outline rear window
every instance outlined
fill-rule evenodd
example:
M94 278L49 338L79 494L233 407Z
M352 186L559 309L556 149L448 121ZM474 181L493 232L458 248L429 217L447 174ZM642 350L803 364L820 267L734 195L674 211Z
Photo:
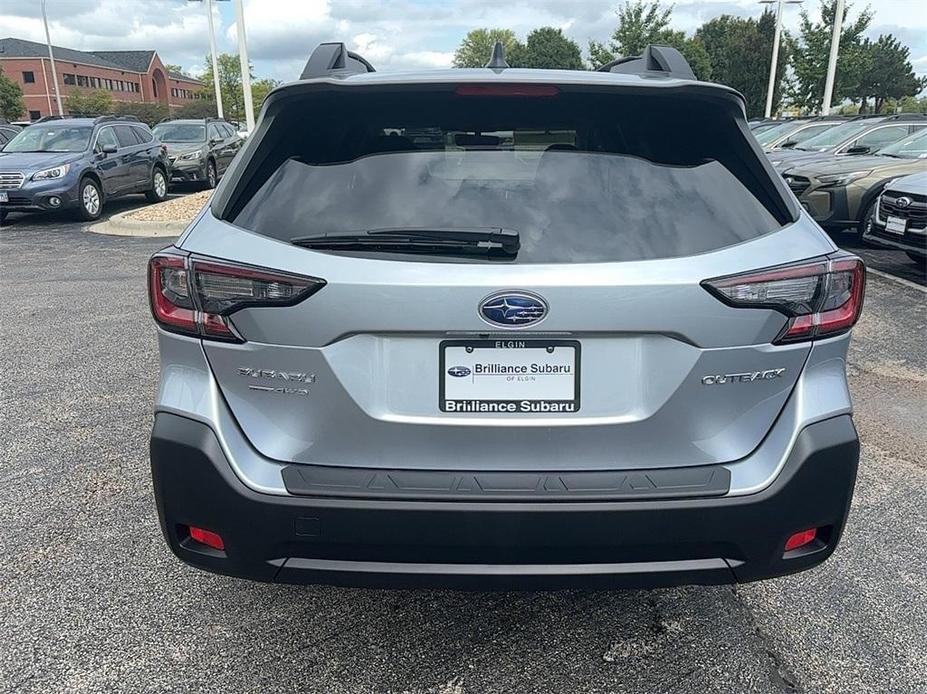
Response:
M682 119L679 99L560 93L544 98L476 97L436 92L425 94L329 94L289 100L274 117L251 166L246 168L227 217L238 226L285 242L297 237L392 228L506 228L519 232L521 248L514 263L600 262L649 259L697 254L752 239L780 228L789 214L738 122L724 105L693 100ZM377 253L356 251L344 254L372 256ZM447 260L416 255L416 260Z

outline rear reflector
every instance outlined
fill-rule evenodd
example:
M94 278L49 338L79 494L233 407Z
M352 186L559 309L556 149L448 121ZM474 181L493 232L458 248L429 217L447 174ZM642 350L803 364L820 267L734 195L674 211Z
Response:
M775 310L789 317L789 321L773 342L777 344L801 341L837 335L851 328L858 319L862 309L865 285L865 268L861 260L852 255L842 254L828 258L800 264L778 267L705 281L703 286L726 304L738 308L762 308Z
M803 547L811 543L816 539L817 533L817 528L806 529L790 536L786 542L784 550L786 552Z
M547 84L460 84L454 92L459 96L515 97L549 97L559 95L559 90L556 86Z
M207 261L171 252L163 252L153 256L149 262L149 296L153 316L160 326L173 332L214 339L238 342L242 341L232 328L227 317L240 309L265 306L289 306L301 301L317 291L325 284L323 280L247 266Z
M202 544L217 550L224 551L224 543L220 535L214 532L194 526L189 526L189 535L191 539Z

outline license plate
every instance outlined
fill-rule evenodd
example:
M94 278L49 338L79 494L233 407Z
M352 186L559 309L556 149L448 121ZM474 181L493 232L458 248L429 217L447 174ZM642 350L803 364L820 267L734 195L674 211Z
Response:
M498 340L450 340L441 342L439 348L439 407L442 412L506 414L531 413L541 414L578 412L580 408L580 343L572 340L537 340L502 339Z
M5 203L9 201L8 194L6 191L0 191L0 202Z
M888 216L886 223L886 231L890 233L901 235L905 234L907 219L892 216Z

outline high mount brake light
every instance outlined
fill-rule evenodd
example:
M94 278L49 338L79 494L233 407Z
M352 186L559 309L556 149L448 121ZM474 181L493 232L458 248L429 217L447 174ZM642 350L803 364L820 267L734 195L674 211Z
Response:
M152 313L158 324L166 330L198 337L236 342L243 341L229 323L228 316L240 309L263 306L288 306L298 303L320 289L325 284L324 280L228 263L219 263L166 252L156 254L149 262L149 296Z
M805 263L772 268L704 281L703 286L723 302L735 308L762 308L776 310L789 317L789 321L773 343L780 344L833 336L851 328L859 318L863 303L865 284L865 267L861 260L851 255L841 255Z
M544 84L509 84L505 83L495 84L477 84L462 84L456 87L455 94L459 96L516 97L549 97L558 95L560 91L556 86Z

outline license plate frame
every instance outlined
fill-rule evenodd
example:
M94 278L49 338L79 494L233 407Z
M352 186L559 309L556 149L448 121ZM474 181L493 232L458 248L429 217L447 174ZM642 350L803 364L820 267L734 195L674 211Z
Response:
M885 228L887 233L903 236L907 230L907 220L903 218L889 215L887 218Z
M571 414L579 411L581 404L581 343L576 340L533 338L501 338L497 339L458 339L444 340L439 343L439 391L438 405L441 412L452 414L489 414L493 415L522 414ZM532 377L532 381L506 378L506 382L512 384L512 390L537 390L537 379L551 376L557 379L556 389L562 389L564 380L572 380L572 398L552 397L459 398L448 397L448 383L451 378L460 378L449 374L449 368L458 367L457 361L470 361L460 358L460 351L453 354L455 364L448 363L448 348L470 348L471 360L475 360L479 351L489 358L505 356L520 362L531 353L526 350L543 350L547 356L538 355L546 363L562 361L572 349L571 373L532 373L522 374L488 373L478 374L469 365L462 367L471 371L464 378L472 379L474 384L477 376L518 376Z

